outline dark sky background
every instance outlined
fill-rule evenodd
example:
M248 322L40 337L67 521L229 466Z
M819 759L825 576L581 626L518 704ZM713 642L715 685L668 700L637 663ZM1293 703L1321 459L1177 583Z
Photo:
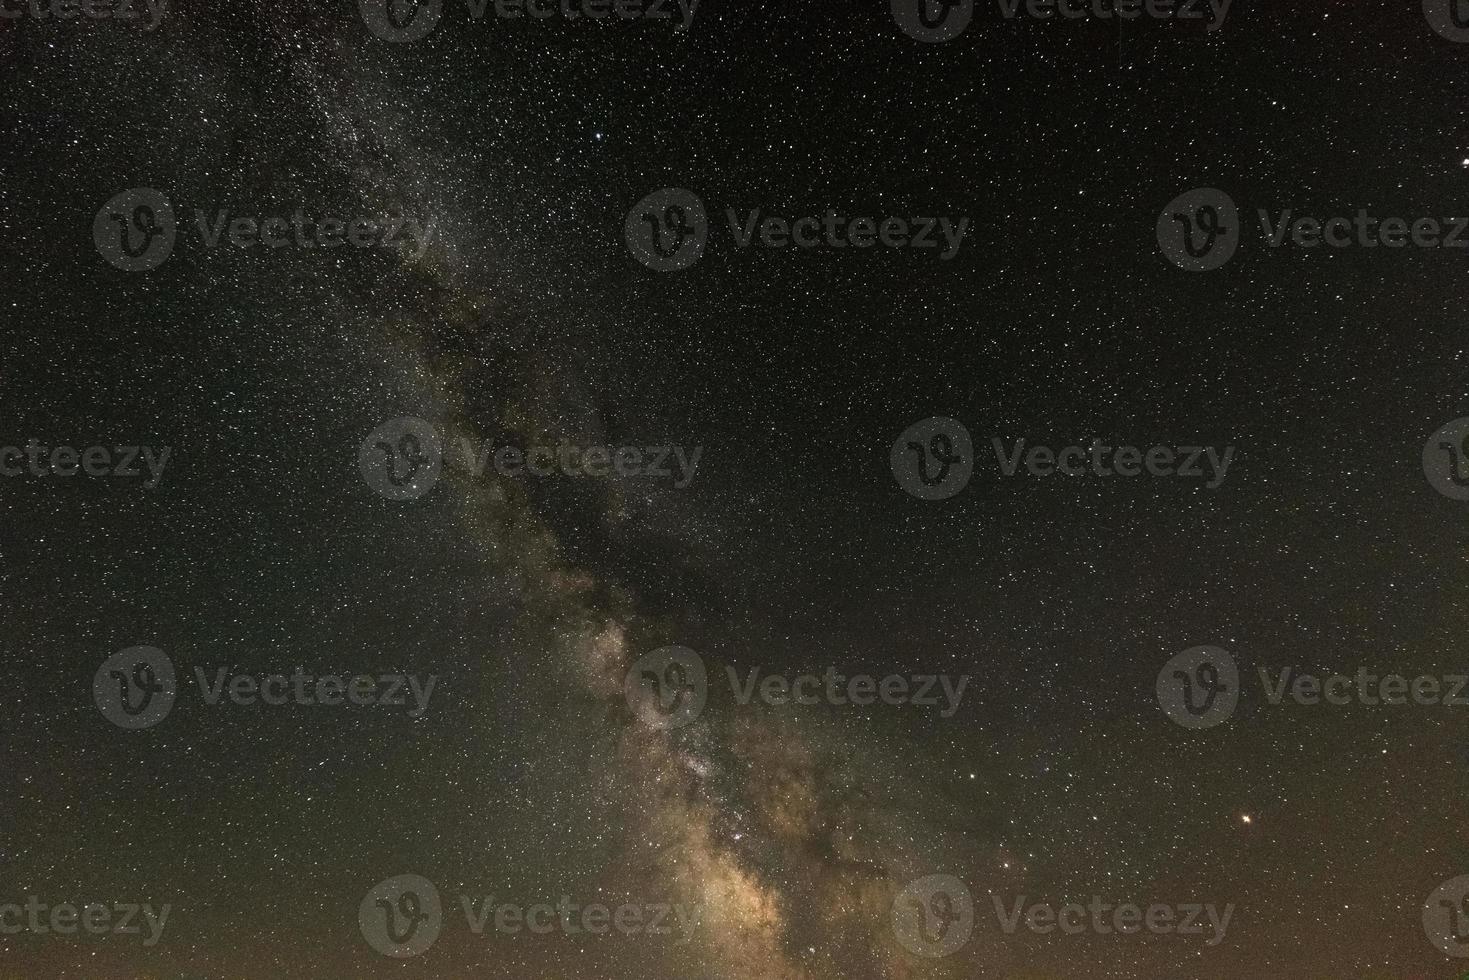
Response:
M1469 870L1466 709L1268 706L1250 684L1230 725L1190 733L1159 711L1153 681L1170 656L1200 643L1231 650L1242 670L1464 672L1469 506L1434 493L1419 464L1427 435L1469 411L1464 325L1469 255L1451 250L1264 248L1254 213L1469 215L1469 48L1438 37L1412 2L1236 3L1218 32L1193 24L1004 21L991 4L957 40L919 44L877 2L705 0L687 33L665 23L473 22L455 0L432 36L402 46L373 38L348 2L179 1L155 33L112 22L0 21L0 444L171 446L164 479L0 479L0 654L9 691L0 774L0 901L171 903L163 938L0 935L0 978L230 978L852 978L1451 980L1464 970L1425 938L1419 909L1434 887ZM481 478L454 470L414 503L379 498L358 473L358 445L377 425L410 414L472 438L702 446L695 482ZM664 643L697 649L716 670L970 674L964 707L950 719L912 707L743 708L716 691L704 719L677 734L649 733L622 700L621 672ZM186 233L160 270L130 275L104 262L89 234L97 210L120 190L163 190L179 212L418 214L439 230L417 262L374 250L212 251ZM433 707L418 721L384 709L204 705L187 690L162 724L134 733L109 725L89 695L99 663L139 643L164 649L180 670L436 673ZM902 492L887 462L897 433L931 415L962 420L977 443L1235 445L1228 481L1211 491L1183 479L1003 478L989 465L955 498L927 503ZM788 214L969 216L969 237L952 262L914 251L733 250L724 208ZM705 919L686 937L473 936L457 907L460 894L528 904L566 894L585 901L701 903ZM1236 903L1228 938L1003 935L989 894L1051 900ZM680 274L645 270L622 242L627 209L665 185L695 190L716 226L704 258ZM357 929L357 903L378 881L407 872L431 879L445 898L446 925L430 952L401 962L374 952ZM1250 232L1223 270L1191 275L1167 262L1153 231L1165 203L1201 185L1228 191ZM895 941L890 905L911 879L955 874L976 897L975 937L942 961L913 956Z

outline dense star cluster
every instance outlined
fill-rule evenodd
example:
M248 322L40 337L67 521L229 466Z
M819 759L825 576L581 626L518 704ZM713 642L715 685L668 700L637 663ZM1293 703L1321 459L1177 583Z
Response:
M1227 978L1450 980L1469 970L1469 659L1469 364L1463 323L1469 261L1469 26L1450 2L1269 5L1195 0L440 0L0 0L0 658L9 687L0 778L0 978L103 980L533 980L1223 980Z

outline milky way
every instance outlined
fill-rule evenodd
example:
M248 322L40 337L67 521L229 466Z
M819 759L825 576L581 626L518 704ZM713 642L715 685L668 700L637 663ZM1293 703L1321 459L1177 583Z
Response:
M10 688L0 900L0 977L135 978L1002 978L1451 977L1469 952L1469 855L1459 823L1469 779L1463 709L1446 695L1462 667L1466 406L1462 263L1445 236L1469 202L1462 29L1438 7L1283 10L1149 3L1136 18L1043 16L1048 5L642 2L497 5L176 1L133 19L41 16L35 3L0 21L0 263L0 581ZM106 924L69 930L45 908L94 906ZM1401 675L1403 704L1363 696Z

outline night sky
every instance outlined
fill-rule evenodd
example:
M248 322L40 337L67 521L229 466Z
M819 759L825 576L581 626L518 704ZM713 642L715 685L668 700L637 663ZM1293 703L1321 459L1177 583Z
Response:
M1469 248L1305 244L1262 217L1433 218L1448 232L1469 210L1469 49L1446 1L1239 3L1196 20L1008 17L988 2L949 40L920 40L914 18L963 17L931 0L702 0L689 27L671 0L667 19L476 17L456 0L419 40L381 38L382 14L343 0L174 0L160 21L37 17L30 0L2 0L0 26L0 673L8 692L0 735L0 979L146 980L504 978L532 980L1000 980L1455 980L1469 962L1469 704L1363 704L1356 675L1451 678L1469 672L1469 442L1452 423L1469 415ZM958 704L741 701L730 679L827 675L967 679ZM855 246L771 247L743 227L757 217L968 222L958 248ZM1226 931L1190 934L1002 927L1014 907L1084 905L1233 906ZM195 681L296 675L434 678L421 711L405 682L400 704L236 702ZM669 908L672 931L474 928L482 907L554 905ZM1092 445L1233 448L1224 478L1095 472ZM26 902L54 905L170 908L160 934L30 928ZM477 466L463 447L608 447L601 474ZM1085 450L1075 474L1006 473L993 443ZM1354 679L1346 704L1270 699L1286 671ZM157 680L161 656L176 674L164 716L119 715L107 700ZM322 245L321 218L402 224L399 244ZM1165 705L1218 678L1231 690L1214 718ZM232 245L229 221L275 217L281 247ZM430 906L423 879L442 903L409 939L389 920ZM1187 254L1220 218L1219 267ZM153 226L172 246L134 260ZM943 457L960 483L928 486Z

